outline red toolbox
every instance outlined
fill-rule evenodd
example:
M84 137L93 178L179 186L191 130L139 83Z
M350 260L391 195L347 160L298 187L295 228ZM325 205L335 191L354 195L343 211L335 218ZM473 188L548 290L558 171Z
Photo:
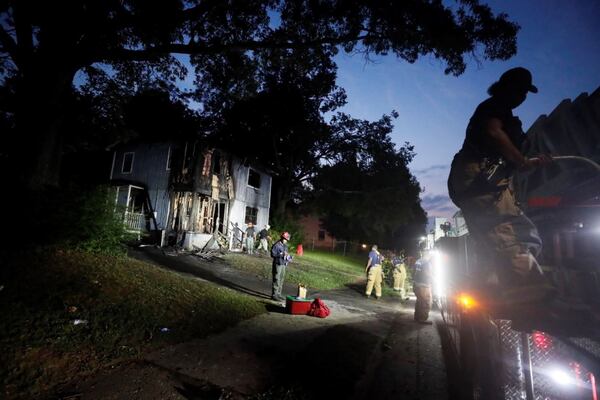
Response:
M286 312L290 314L296 314L305 315L309 312L313 299L300 299L294 296L289 296L289 294L286 298Z

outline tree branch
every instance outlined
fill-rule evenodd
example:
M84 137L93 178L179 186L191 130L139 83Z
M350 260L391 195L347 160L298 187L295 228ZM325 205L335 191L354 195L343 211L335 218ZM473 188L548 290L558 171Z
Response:
M196 19L202 16L203 13L207 12L210 8L212 2L206 1L202 1L200 4L190 8L181 11L181 15L184 20L189 21Z
M27 64L28 59L31 57L33 50L33 33L31 24L27 17L27 11L23 7L23 2L16 1L13 6L14 22L16 34L17 46L17 55L20 65L19 64L20 69L24 69Z
M0 26L0 42L3 46L3 50L10 56L15 65L18 65L18 49L16 43L13 38L4 28Z
M141 61L155 59L161 56L172 53L185 54L204 54L208 55L221 53L230 50L247 50L270 49L300 49L313 47L319 45L328 44L332 45L361 40L368 38L368 35L360 36L352 36L348 35L341 37L326 37L302 42L284 41L258 41L252 40L229 43L191 43L187 44L177 43L171 43L155 47L137 50L131 49L120 49L108 50L104 56L107 59L111 59L123 61Z
M30 23L26 17L26 12L23 8L22 2L16 1L13 7L14 13L14 19L15 27L16 31L17 43L19 47L19 51L24 52L31 52L33 48L32 27Z

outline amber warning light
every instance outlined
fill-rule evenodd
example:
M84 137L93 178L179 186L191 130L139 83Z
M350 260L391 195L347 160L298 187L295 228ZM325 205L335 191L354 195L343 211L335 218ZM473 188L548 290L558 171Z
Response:
M478 304L474 298L470 295L465 293L463 293L457 296L457 302L463 309L468 310L476 308Z

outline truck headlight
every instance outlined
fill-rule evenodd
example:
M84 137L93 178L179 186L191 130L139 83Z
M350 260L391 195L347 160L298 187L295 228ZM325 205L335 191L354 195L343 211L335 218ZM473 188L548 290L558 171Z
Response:
M433 272L433 286L434 294L439 297L446 297L446 284L445 267L443 261L443 254L438 250L432 250Z
M570 385L573 381L573 379L568 372L563 369L558 368L554 368L549 371L548 374L554 381L562 386Z

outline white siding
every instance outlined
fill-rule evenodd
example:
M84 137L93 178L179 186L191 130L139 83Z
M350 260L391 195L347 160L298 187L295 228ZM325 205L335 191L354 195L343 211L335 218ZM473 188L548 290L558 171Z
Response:
M235 194L231 204L229 217L232 224L237 223L242 230L245 225L245 219L246 207L252 207L258 209L257 222L257 227L262 227L269 222L269 212L271 192L271 176L257 168L252 169L260 174L261 183L259 189L252 187L248 185L248 176L250 167L242 164L239 159L234 159L232 163L232 173L234 182Z
M235 193L235 199L244 202L249 206L259 208L263 207L269 209L271 192L271 176L257 168L252 168L261 175L261 187L257 189L248 185L248 176L250 167L243 165L240 160L234 159L232 163L232 173L234 181Z

